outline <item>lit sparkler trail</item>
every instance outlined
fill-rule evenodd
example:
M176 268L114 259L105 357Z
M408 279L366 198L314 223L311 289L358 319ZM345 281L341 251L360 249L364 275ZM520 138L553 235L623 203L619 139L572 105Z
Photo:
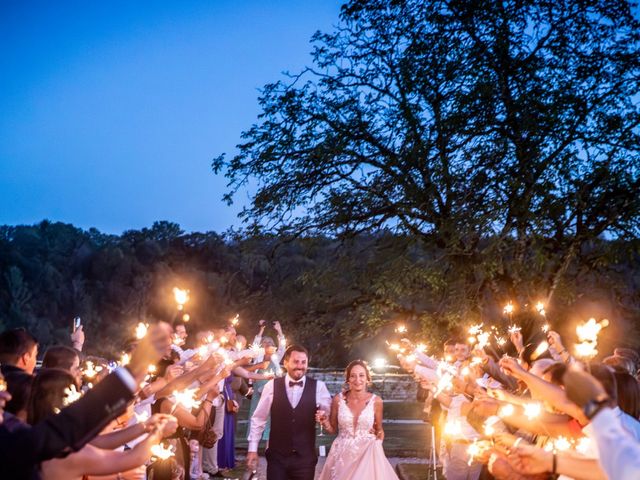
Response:
M187 389L180 392L174 390L173 395L175 402L172 408L171 413L172 415L179 404L187 410L199 407L201 402L195 399L195 396L197 389Z
M175 455L174 450L172 446L166 447L160 444L156 445L153 445L150 450L152 455L157 458L161 460L165 460Z
M524 404L524 413L526 417L530 420L534 419L540 415L542 410L540 404L534 403Z
M142 322L139 322L136 327L135 332L136 338L139 340L145 337L147 333L148 329L148 325Z
M85 369L82 370L83 375L90 379L95 377L103 368L101 366L95 367L94 363L92 361L88 361L87 360Z
M460 422L457 420L447 420L444 427L444 435L451 437L455 437L461 435L462 429Z
M468 464L470 467L471 465L475 459L475 457L479 456L481 452L481 449L476 440L474 440L472 444L471 443L467 449L467 453L469 457Z
M511 336L513 334L521 331L521 327L514 324L508 328L508 332Z
M126 353L123 353L122 357L121 355L120 364L121 366L125 366L128 365L131 359L131 358L130 354Z
M499 417L503 418L508 417L514 414L515 410L514 406L511 404L506 404L499 408L498 415Z
M63 391L64 395L63 400L63 406L67 406L78 400L83 395L77 391L75 385L72 384Z
M404 325L398 325L400 326L396 327L395 332L400 334L407 333L407 327Z
M594 318L590 318L587 322L580 324L576 327L576 331L579 341L575 346L576 355L582 358L587 359L594 358L597 354L597 344L598 336L601 330L609 325L609 321L605 319L598 323Z
M181 289L177 287L174 287L173 290L175 300L178 306L178 309L181 310L184 308L184 304L186 304L189 300L189 291L184 289Z
M503 311L504 313L510 316L514 311L515 308L512 302L509 302L504 306Z
M544 341L542 341L531 355L531 360L535 360L538 358L548 350L549 346L548 342Z
M239 318L239 314L237 314L230 320L230 324L235 327L236 326L238 325L240 320Z

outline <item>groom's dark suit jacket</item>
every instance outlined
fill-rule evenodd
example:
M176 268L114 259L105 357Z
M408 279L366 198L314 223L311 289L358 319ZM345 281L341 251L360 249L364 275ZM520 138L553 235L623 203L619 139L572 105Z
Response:
M304 390L296 408L292 407L286 394L285 377L281 377L274 380L274 395L270 413L271 417L271 423L269 441L269 448L283 456L296 455L311 459L317 459L315 448L315 437L316 387L316 380L308 377L305 378Z
M123 413L128 402L133 398L133 394L115 372L106 377L80 399L56 415L51 416L33 426L23 425L16 427L13 421L11 427L4 424L0 425L0 478L15 480L38 478L37 466L40 462L78 450L97 435L112 419Z

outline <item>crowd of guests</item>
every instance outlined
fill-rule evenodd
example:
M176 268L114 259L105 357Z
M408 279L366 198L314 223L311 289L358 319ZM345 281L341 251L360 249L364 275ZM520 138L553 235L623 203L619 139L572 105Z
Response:
M125 344L122 358L118 362L83 354L85 333L81 324L71 335L69 345L55 345L46 350L38 367L39 346L37 339L24 329L7 330L0 335L0 405L3 409L0 427L0 456L3 467L2 478L83 479L151 479L158 480L224 477L235 467L235 434L240 403L246 400L254 410L266 382L278 374L286 342L280 324L272 322L277 339L264 335L267 324L263 320L251 346L231 324L217 330L197 332L190 343L195 348L185 349L189 336L187 324L181 319L172 323L159 321L145 327L149 330L141 339L133 337Z
M216 330L189 333L188 324L179 319L171 324L160 320L149 326L146 334L128 341L119 362L83 354L85 332L80 325L71 335L69 345L49 346L38 366L39 347L37 339L22 328L0 333L0 410L0 463L3 467L2 478L29 479L184 479L227 476L236 465L235 441L240 403L247 401L250 413L247 432L251 431L251 418L270 379L283 375L280 365L285 353L286 340L279 322L272 323L276 339L265 335L267 322L261 321L251 344L231 324ZM412 373L427 394L426 405L435 426L437 453L447 480L490 478L511 480L556 478L595 479L640 479L640 386L638 382L640 358L633 349L619 348L599 363L576 360L555 330L525 341L519 328L509 332L514 355L499 354L491 344L480 345L457 339L448 340L440 357L428 355L423 348L404 339L398 358L402 367ZM269 439L268 418L266 423L261 440ZM181 401L184 392L191 392L191 397Z
M608 479L613 480L640 479L640 386L638 382L640 357L633 349L618 348L599 363L576 359L555 330L536 334L526 343L519 328L510 330L511 356L486 343L480 347L471 339L451 339L444 343L442 358L429 355L406 339L398 356L402 367L411 372L427 394L425 409L430 413L436 432L434 445L446 480L472 480L490 478L511 480L565 478L592 480Z

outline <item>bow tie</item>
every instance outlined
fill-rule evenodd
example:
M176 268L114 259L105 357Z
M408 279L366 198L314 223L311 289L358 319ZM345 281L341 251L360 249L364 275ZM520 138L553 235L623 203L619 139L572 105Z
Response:
M303 387L303 381L301 380L296 382L292 381L289 381L289 387L300 386L298 387Z

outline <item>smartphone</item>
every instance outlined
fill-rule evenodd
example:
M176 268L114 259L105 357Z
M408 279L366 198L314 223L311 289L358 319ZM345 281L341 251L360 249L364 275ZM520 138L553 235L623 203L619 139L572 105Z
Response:
M74 332L80 327L81 323L81 317L75 317L73 321L73 332Z

